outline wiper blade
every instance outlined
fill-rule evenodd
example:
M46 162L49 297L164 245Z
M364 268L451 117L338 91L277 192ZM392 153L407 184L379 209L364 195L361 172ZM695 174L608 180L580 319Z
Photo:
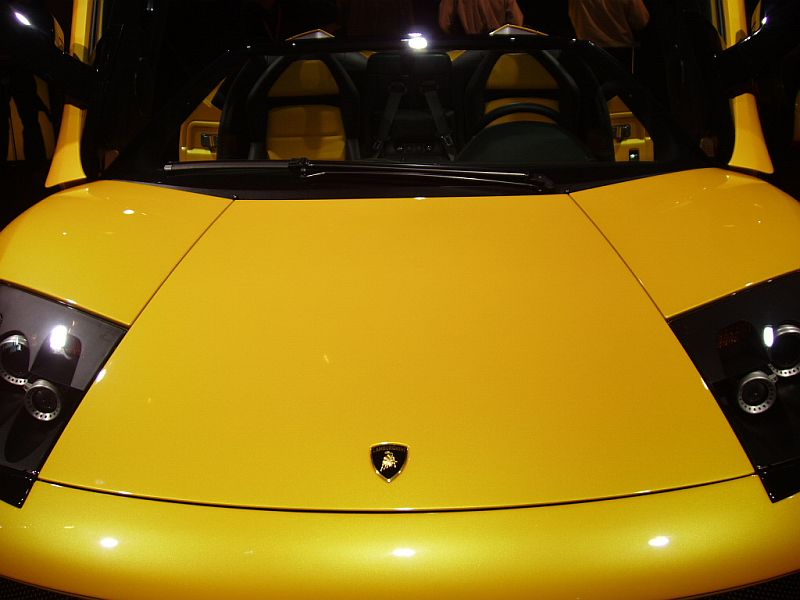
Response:
M419 163L354 162L335 162L331 161L315 162L307 158L299 158L288 161L287 169L295 172L302 178L322 177L337 174L360 175L378 175L391 177L443 179L464 184L477 184L482 183L510 185L528 189L534 188L541 192L552 192L557 189L553 181L543 175L523 170L514 171L470 168L465 168L457 166Z
M218 161L183 163L171 163L164 166L164 170L169 173L192 171L279 171L292 173L305 180L314 180L334 176L375 176L422 180L428 179L440 185L444 182L466 185L482 185L489 184L516 187L523 189L529 194L532 189L539 193L556 192L558 188L553 181L544 175L525 170L504 170L476 168L468 168L452 165L413 163L324 161L315 161L304 157L283 161Z

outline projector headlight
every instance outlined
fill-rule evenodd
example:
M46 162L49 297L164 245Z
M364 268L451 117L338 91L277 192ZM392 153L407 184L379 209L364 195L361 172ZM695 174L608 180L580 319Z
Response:
M27 389L25 397L25 407L29 414L37 420L46 422L51 421L57 418L61 412L62 406L61 394L56 386L45 380L40 379L35 382Z
M775 383L776 377L768 375L762 371L754 371L743 378L738 385L737 399L739 407L746 412L752 414L759 414L771 408L775 401L777 394Z
M16 506L22 505L45 460L66 424L105 362L124 334L124 328L68 306L4 284L0 284L0 499Z
M27 382L29 358L28 342L24 335L16 334L6 336L0 343L0 376L5 381L13 385L25 385Z
M770 366L773 372L780 377L791 377L800 374L800 327L792 324L783 324L775 329L772 338L772 343L768 346L768 351L770 358Z
M672 319L670 325L698 369L749 457L773 502L800 492L800 273L792 273L736 293Z

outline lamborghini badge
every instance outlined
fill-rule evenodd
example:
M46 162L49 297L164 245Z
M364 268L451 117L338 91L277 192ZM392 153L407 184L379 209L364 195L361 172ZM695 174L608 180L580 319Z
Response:
M408 447L402 444L390 443L382 443L371 446L371 461L376 473L388 482L391 482L395 477L399 475L405 465L408 455Z

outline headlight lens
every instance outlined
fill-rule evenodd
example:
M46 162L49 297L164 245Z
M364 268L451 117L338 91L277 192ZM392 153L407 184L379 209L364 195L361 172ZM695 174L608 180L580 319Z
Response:
M21 386L27 383L29 356L28 342L24 335L18 334L12 334L4 338L0 344L0 374L3 380L13 385Z
M791 377L800 374L800 327L792 324L783 324L773 331L772 343L768 348L771 368L775 374L781 377Z
M4 284L0 284L0 499L17 506L21 506L53 445L103 365L124 334L124 328L68 306Z
M773 501L779 500L800 491L800 273L793 273L752 287L672 319L670 325L698 369L743 446Z
M773 406L777 395L774 376L771 377L762 371L754 371L743 378L739 383L737 395L738 406L747 413L754 414L759 414L768 410Z
M28 413L34 418L40 421L47 422L52 421L58 417L61 412L62 406L61 394L58 388L51 383L43 379L39 379L27 388L24 405Z

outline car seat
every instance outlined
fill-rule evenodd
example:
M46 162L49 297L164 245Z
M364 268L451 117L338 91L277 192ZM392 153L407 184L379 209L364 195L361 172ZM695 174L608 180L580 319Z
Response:
M321 160L338 160L359 158L358 135L359 94L345 70L332 56L322 54L318 56L301 55L281 57L270 64L253 86L246 99L246 115L248 138L248 159L286 159L304 157Z
M563 70L547 51L518 53L487 52L478 65L465 90L465 126L468 133L473 134L488 124L498 125L504 123L518 121L530 121L558 123L572 129L577 123L580 103L577 85L570 75Z
M375 157L390 157L404 159L454 159L460 134L455 130L455 115L452 85L452 66L450 57L441 51L416 54L377 53L370 56L367 64L364 120L365 150Z

